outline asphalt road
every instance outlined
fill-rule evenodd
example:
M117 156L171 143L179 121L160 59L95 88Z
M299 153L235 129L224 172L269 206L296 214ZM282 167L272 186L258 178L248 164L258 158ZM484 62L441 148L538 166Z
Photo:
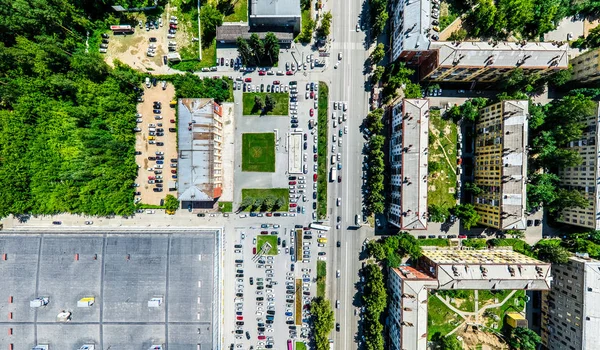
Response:
M365 33L356 31L361 11L362 2L358 1L330 0L326 5L326 11L332 10L333 17L332 30L333 41L330 60L331 74L330 101L344 101L348 103L348 119L345 123L348 127L348 134L344 136L344 143L341 149L343 166L341 171L342 183L330 183L329 192L330 223L332 228L336 227L337 216L341 216L342 221L341 230L333 230L330 247L331 253L328 262L328 295L334 306L336 300L340 300L340 309L334 309L336 322L340 323L340 332L333 332L334 349L357 349L356 338L358 330L358 316L354 316L355 300L357 293L356 284L359 280L358 272L361 266L359 255L364 239L374 234L374 229L364 225L360 230L347 228L354 226L355 215L362 214L362 150L365 141L359 128L368 111L368 94L365 88L366 77L363 71L365 62L369 53L365 48ZM333 67L341 51L342 58L337 69ZM330 119L330 134L339 132L337 128L332 128ZM341 197L342 205L337 208L335 200ZM334 242L339 240L342 247L336 248ZM339 268L341 275L336 279L336 272Z

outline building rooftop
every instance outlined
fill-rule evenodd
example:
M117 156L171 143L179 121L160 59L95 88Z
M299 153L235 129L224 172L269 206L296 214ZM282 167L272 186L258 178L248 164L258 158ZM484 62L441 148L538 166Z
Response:
M439 289L486 289L490 290L505 289L546 290L550 288L550 264L535 259L507 249L489 250L465 250L438 249L434 250L423 250L423 261L422 268L426 268L435 275L439 282Z
M527 116L528 114L528 100L507 100L502 102L503 106L503 148L505 151L502 156L502 179L501 214L501 229L526 229L526 219L525 215L526 203L527 148L528 136Z
M403 99L403 113L404 115L402 131L403 146L405 151L402 154L402 167L401 206L402 213L401 218L402 223L401 228L408 229L427 229L427 193L428 189L427 185L428 165L427 149L429 140L428 136L429 114L429 99Z
M435 280L435 278L427 273L410 266L401 266L397 268L392 268L392 271L396 273L401 279L420 280Z
M486 66L500 68L513 68L517 67L526 68L568 68L568 43L559 47L552 43L548 42L534 42L523 45L516 42L501 42L497 43L483 42L461 42L455 45L451 42L431 42L430 49L439 49L438 61L440 66L456 66L461 67Z
M431 25L431 0L399 0L397 6L403 6L403 11L396 12L402 17L401 21L397 21L394 23L401 23L402 25L400 38L402 50L427 50L430 44L430 40L428 35Z
M175 344L178 349L195 349L199 343L203 349L215 349L220 339L220 284L218 234L214 231L190 231L183 233L160 231L150 233L141 231L82 233L55 234L44 232L15 235L7 234L0 235L0 256L6 254L6 260L0 260L0 273L2 280L0 291L0 308L6 312L0 327L0 345L14 344L14 349L30 349L37 344L48 344L50 349L78 349L85 344L95 344L97 349L147 349L154 344ZM39 297L49 297L49 304L37 308L30 306L30 301ZM67 325L57 321L57 316L64 310L72 313L72 319ZM94 297L94 304L88 307L79 307L77 302L86 297ZM152 298L163 298L159 307L150 307L148 303ZM13 328L13 336L7 331ZM12 319L6 317L10 311Z
M214 170L219 163L220 144L215 134L222 130L221 122L217 120L219 116L220 106L211 99L200 99L187 98L178 100L178 148L179 152L178 165L178 192L180 201L211 201L221 196L221 186L215 181ZM165 161L170 160L166 156Z
M230 23L231 24L225 23L221 26L217 27L216 32L216 37L217 41L231 42L235 42L239 36L247 40L248 40L252 34L256 33L260 39L264 39L267 32L263 31L259 31L255 32L251 31L251 27L246 24ZM288 32L274 31L273 34L277 37L280 42L291 42L294 37L294 32Z
M250 15L251 17L255 16L262 17L278 17L301 16L300 4L300 0L250 0L250 8L251 6Z

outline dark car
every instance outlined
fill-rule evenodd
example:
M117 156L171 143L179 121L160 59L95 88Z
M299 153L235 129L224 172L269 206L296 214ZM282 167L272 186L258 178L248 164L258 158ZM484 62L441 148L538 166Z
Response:
M162 142L156 142L156 145L159 146L164 146L164 143Z
M246 332L245 335L246 333L246 338L249 340L251 338L249 333L247 330Z
M337 241L336 245L339 249L341 246L341 242L339 241Z
M317 193L315 192L313 192L313 199L316 199L317 197Z
M159 109L155 109L152 111L156 114L161 114L161 110Z
M104 33L100 35L102 36L101 37L106 39L109 38L109 35L105 33Z
M161 188L154 188L153 191L156 192L161 192L164 190Z
M157 42L157 41L156 37L150 37L149 40L151 42Z
M298 127L298 123L292 123L291 126L293 128L297 128Z
M304 148L303 146L304 150L307 150L308 144L307 146L307 142L304 142Z
M167 61L167 57L165 54L163 57L163 64L165 65L169 62Z
M52 224L56 225L60 225L63 223L60 221L53 221Z
M539 226L541 224L541 220L537 219L534 221L534 226Z
M105 39L103 39L102 42L104 44L108 44L109 42L109 40Z
M336 323L336 331L339 332L340 332L340 324L338 323Z
M529 227L533 225L533 221L531 220L527 220L527 226Z
M157 85L157 79L156 78L152 78L152 85L155 86Z
M140 155L143 153L140 151L135 151L134 154L136 155Z
M316 202L313 202L313 209L316 209Z

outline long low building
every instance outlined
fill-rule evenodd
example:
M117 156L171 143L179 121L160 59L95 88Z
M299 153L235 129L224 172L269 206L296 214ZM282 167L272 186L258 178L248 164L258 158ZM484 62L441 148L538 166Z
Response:
M427 149L429 140L428 136L429 120L429 99L403 99L401 103L396 105L392 110L392 130L390 146L391 180L391 200L388 218L389 222L402 229L427 229L428 158Z
M416 268L405 266L390 269L388 285L390 299L388 325L391 350L426 350L428 341L427 327L429 290L549 290L551 281L550 264L532 258L508 249L481 250L437 248L424 248L422 257L417 261Z
M225 23L221 26L217 27L216 32L216 41L222 44L235 44L239 37L248 40L252 34L257 34L260 39L264 39L268 31L255 31L246 23ZM280 44L291 44L294 38L294 33L290 31L289 32L283 31L271 31L277 38Z

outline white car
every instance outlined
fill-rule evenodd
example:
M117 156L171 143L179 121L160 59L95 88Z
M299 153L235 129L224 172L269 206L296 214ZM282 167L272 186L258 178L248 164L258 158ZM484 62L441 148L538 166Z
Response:
M338 197L336 203L338 207L341 206L341 199L342 198Z
M348 126L344 126L344 134L347 134L348 130Z

